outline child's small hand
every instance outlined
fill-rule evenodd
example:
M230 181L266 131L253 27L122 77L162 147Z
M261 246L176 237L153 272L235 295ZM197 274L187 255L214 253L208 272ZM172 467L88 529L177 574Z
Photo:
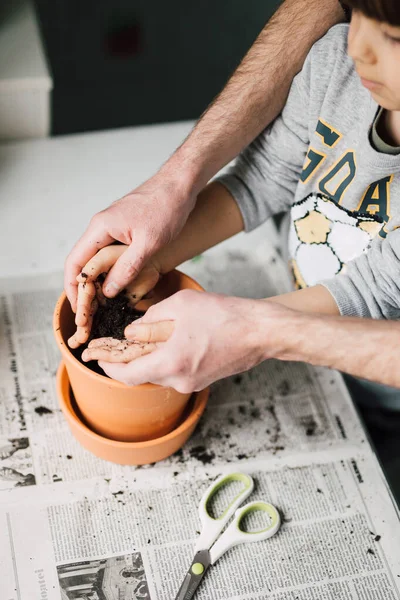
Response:
M86 264L77 278L78 284L77 307L75 321L78 330L68 341L70 348L76 348L86 342L89 338L94 315L99 303L103 304L105 299L101 286L97 280L100 275L108 272L129 246L123 245L111 245L102 249ZM159 280L161 268L153 257L146 265L131 284L126 288L125 293L133 306L137 303L153 289Z
M131 341L126 339L122 340L117 340L113 338L99 338L91 341L82 354L82 361L87 362L93 360L102 360L114 363L127 363L135 359L150 353L157 348L156 344Z

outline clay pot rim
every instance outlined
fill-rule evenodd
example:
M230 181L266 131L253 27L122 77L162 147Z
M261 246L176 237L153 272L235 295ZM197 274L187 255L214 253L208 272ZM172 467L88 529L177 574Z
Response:
M155 389L161 387L157 384L149 383L145 383L135 386L131 386L108 377L94 372L88 367L82 363L73 355L69 346L65 343L61 334L59 317L63 303L68 300L64 289L56 304L53 315L53 332L58 346L63 356L63 360L67 360L64 356L64 352L68 352L68 359L83 373L89 377L96 380L102 379L110 386L116 389L123 389L127 387L134 388L140 388L148 390ZM178 270L174 270L192 283L193 287L191 288L200 291L204 291L201 285L196 282L193 278Z
M93 431L80 420L72 406L71 401L65 399L65 388L68 384L68 389L70 394L70 384L65 364L63 360L60 363L57 371L56 384L60 403L67 422L73 422L76 427L81 431L81 433L106 446L117 448L126 449L130 448L135 449L143 449L150 448L169 441L180 435L182 431L188 429L193 423L198 421L202 415L208 402L210 388L206 388L199 392L194 392L197 398L190 413L177 427L167 434L163 436L149 440L137 442L127 442L109 439Z

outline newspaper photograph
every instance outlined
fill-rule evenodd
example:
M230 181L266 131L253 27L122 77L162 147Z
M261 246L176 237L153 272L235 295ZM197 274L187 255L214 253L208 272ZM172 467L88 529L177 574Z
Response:
M326 369L270 360L249 371L214 384L205 413L190 440L169 459L142 467L122 466L99 459L84 449L73 437L59 407L54 379L60 359L52 333L52 312L63 285L60 274L0 282L0 536L1 600L168 600L174 598L191 563L194 546L201 529L197 508L204 490L222 473L243 472L252 475L256 486L249 500L264 500L276 506L281 517L281 529L267 541L240 545L223 555L207 573L196 595L199 599L256 600L317 599L392 600L400 598L400 526L397 510L380 466L340 374ZM249 249L240 244L220 246L182 267L208 290L241 296L266 297L290 289L290 277L278 252L270 242Z
M104 597L108 600L112 600L120 598L133 598L150 599L142 558L138 551L132 554L117 556L104 559L78 562L58 566L57 570L60 588L63 597L69 600L75 600L82 597L93 598L99 598Z

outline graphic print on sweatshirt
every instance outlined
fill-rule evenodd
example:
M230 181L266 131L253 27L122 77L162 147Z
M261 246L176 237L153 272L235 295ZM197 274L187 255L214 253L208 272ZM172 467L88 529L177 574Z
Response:
M379 234L383 224L383 220L380 216L372 214L362 214L357 211L350 211L339 205L329 198L321 194L312 193L291 207L291 218L289 234L289 252L294 279L297 287L302 288L315 285L322 280L329 279L344 271L347 263L367 251L374 237Z
M381 224L379 235L383 239L387 236L389 223L392 217L390 210L391 188L394 183L395 175L390 172L378 179L370 177L369 167L367 160L360 156L360 149L351 149L344 144L345 136L336 128L319 117L312 141L309 145L302 171L300 175L300 186L305 185L315 193L331 201L339 208L346 208L353 217L360 216L377 216ZM384 153L377 155L384 159ZM297 203L301 204L302 200Z

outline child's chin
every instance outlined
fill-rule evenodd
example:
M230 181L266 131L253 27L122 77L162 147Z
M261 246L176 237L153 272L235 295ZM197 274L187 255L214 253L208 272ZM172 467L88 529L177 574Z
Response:
M389 99L384 93L386 88L382 88L384 89L378 91L374 91L370 90L370 92L374 100L382 107L386 110L391 111L400 111L400 97L398 98L393 97Z

